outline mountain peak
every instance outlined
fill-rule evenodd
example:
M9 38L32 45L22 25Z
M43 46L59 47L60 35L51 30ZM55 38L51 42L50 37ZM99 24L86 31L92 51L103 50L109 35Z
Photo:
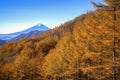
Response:
M46 26L44 25L39 23L39 24L36 25L38 26Z
M38 24L34 26L25 30L13 33L7 34L0 34L0 39L4 40L8 40L21 34L24 34L25 32L25 34L30 32L33 31L37 31L35 30L40 31L46 31L51 29L42 24Z
M51 29L42 24L38 24L26 30L28 30L35 31L33 30L44 31L49 30Z

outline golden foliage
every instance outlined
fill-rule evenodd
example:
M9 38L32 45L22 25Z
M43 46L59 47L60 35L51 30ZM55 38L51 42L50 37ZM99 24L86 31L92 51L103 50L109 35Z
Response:
M37 37L32 39L23 39L17 42L11 43L6 43L5 45L1 46L0 47L0 79L5 80L89 80L112 80L113 78L113 68L115 69L116 75L116 79L119 80L120 78L120 26L120 11L118 10L116 11L117 17L116 23L114 24L113 16L113 12L101 11L96 10L96 11L87 13L75 18L74 20L69 21L64 24L60 25L60 26L48 31ZM113 63L113 50L115 47L115 60ZM116 27L116 30L114 30L114 27ZM114 47L114 42L116 43ZM115 35L115 40L114 38Z

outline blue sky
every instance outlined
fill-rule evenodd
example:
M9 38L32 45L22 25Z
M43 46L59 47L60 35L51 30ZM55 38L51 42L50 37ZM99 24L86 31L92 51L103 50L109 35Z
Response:
M33 26L34 25L41 23L49 27L50 28L54 28L54 27L64 23L65 22L71 20L80 15L87 12L88 11L92 10L92 6L90 2L90 0L0 0L0 34L6 33L10 33L20 31L28 28ZM92 1L99 2L103 2L103 0L94 0Z

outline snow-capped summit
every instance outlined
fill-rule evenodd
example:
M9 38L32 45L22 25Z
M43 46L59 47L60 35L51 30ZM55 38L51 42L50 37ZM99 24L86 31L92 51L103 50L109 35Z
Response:
M21 34L28 33L32 31L37 31L35 30L40 31L46 31L51 29L42 24L38 24L34 26L25 30L13 33L9 34L0 34L0 39L4 40L8 40Z
M37 24L37 26L41 26L43 24Z
M42 24L38 24L30 28L20 32L25 33L26 33L37 30L40 31L44 31L49 30L51 29Z

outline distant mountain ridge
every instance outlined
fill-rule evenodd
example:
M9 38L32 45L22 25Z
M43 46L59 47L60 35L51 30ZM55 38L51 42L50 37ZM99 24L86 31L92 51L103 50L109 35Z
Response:
M7 41L10 42L14 42L24 38L33 38L40 35L46 31L42 31L34 30L36 31L32 31L28 33L21 34Z
M0 39L3 40L8 40L13 38L21 34L25 34L30 32L33 31L37 30L38 31L46 31L51 29L42 24L37 24L39 25L36 25L28 29L21 31L13 33L7 34L0 34Z

